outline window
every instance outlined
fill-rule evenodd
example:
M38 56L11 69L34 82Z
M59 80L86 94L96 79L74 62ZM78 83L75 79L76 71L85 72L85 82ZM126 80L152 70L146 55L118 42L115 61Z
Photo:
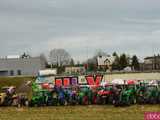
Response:
M14 71L12 69L10 72L11 77L12 76L14 76Z
M17 70L17 75L21 75L21 70Z

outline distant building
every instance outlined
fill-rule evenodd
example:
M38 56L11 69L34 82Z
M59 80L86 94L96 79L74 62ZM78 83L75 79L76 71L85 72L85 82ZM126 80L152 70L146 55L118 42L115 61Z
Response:
M99 68L104 68L108 67L112 65L115 59L113 56L98 56L97 58L98 68L101 69Z
M41 57L34 57L26 58L18 57L20 58L16 57L8 57L4 58L1 58L0 61L0 76L21 76L19 75L28 76L33 76L37 75L39 70L44 69L45 69L46 63L46 61Z
M85 67L81 66L82 67L65 67L65 73L70 73L68 74L77 73L85 73L86 69L85 71Z
M160 55L155 56L149 57L144 58L144 62L140 64L141 70L145 71L156 70L160 70Z

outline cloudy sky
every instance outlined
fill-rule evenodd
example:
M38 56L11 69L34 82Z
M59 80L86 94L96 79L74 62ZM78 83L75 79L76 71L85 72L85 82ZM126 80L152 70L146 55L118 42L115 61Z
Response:
M41 53L48 53L51 49L58 48L63 48L67 50L75 59L80 61L84 60L88 57L93 55L96 51L100 49L108 53L116 51L120 53L124 52L131 55L136 54L141 57L148 56L154 53L160 53L160 12L159 14L160 8L160 0L0 0L0 56L13 55L22 53L25 51L33 55L37 55Z

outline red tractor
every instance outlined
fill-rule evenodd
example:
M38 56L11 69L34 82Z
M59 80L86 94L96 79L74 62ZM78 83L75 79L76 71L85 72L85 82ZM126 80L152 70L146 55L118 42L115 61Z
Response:
M98 88L97 97L97 103L100 104L112 104L113 98L113 85L107 85L105 86L101 86Z

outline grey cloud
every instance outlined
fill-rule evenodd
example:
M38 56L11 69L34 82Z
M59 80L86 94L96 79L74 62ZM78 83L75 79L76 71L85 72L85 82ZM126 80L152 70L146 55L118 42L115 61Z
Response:
M80 1L72 0L0 0L0 46L1 50L0 52L0 56L4 56L10 54L18 54L24 51L27 51L34 55L36 55L42 52L48 53L50 49L57 47L67 49L76 60L85 60L88 53L88 56L92 56L97 49L101 49L107 52L111 53L114 51L125 52L133 54L138 54L139 56L150 55L152 54L152 51L159 52L159 43L160 35L159 37L160 25L160 14L159 16L160 6L159 8L160 1L156 0L97 0L78 0Z

